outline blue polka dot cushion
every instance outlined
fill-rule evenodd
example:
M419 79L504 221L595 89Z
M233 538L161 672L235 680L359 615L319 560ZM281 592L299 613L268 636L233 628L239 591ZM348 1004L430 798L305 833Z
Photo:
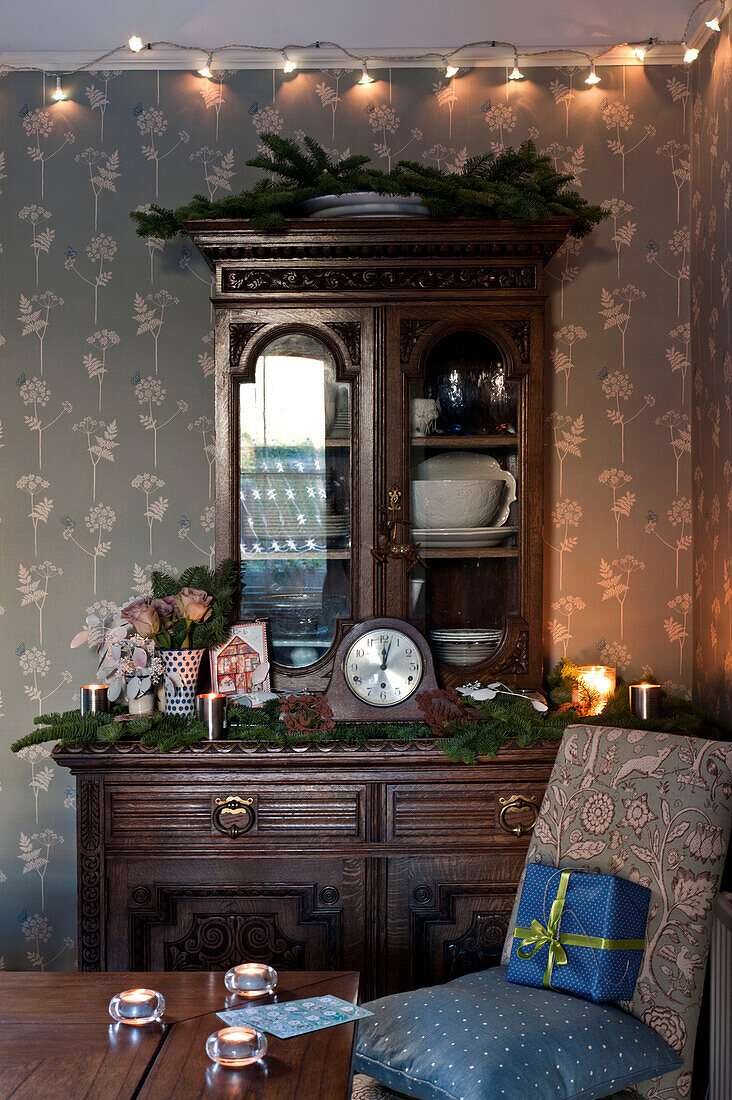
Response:
M505 967L497 967L441 985L382 998L365 1006L375 1014L359 1023L356 1069L401 1094L421 1100L575 1100L598 1100L637 1082L645 1081L677 1068L682 1060L650 1027L613 1006L586 1001L551 990L508 983Z

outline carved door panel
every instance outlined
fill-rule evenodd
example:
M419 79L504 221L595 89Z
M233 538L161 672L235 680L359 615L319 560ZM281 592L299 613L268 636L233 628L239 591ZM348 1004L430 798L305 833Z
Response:
M446 687L495 676L523 687L541 685L542 431L543 312L540 306L513 300L509 306L497 291L480 302L387 306L387 431L389 442L383 484L401 490L403 530L418 545L422 562L408 572L404 562L390 562L384 613L415 619L432 639L440 679ZM466 669L465 656L474 656L475 662ZM497 492L486 489L492 480Z
M449 981L464 974L482 970L499 963L520 873L525 857L525 847L522 843L514 853L423 860L392 857L388 864L387 914L386 993Z
M362 969L363 963L364 918L364 864L358 860L295 860L248 858L201 860L132 860L115 864L110 882L110 901L107 931L107 969L144 970L224 970L241 961L262 961L284 970Z
M371 548L374 544L374 311L360 308L241 308L228 305L218 307L216 339L217 405L217 559L231 555L240 563L239 617L243 620L267 620L274 687L322 689L328 681L338 641L354 622L376 613Z

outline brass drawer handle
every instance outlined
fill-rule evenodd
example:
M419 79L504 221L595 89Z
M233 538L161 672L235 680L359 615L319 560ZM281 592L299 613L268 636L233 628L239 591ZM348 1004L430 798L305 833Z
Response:
M216 808L213 813L212 821L215 829L224 835L234 839L250 831L255 823L255 814L252 808L253 798L243 799L238 796L231 795L224 798L215 798ZM223 812L235 816L246 814L246 819L242 826L234 823L227 827L223 826L220 819Z
M498 823L503 830L520 838L524 836L526 832L531 832L538 816L539 808L533 798L526 798L521 795L514 795L508 798L501 797L499 800L502 806L498 816ZM533 810L533 819L530 825L526 826L521 822L513 826L509 825L506 821L506 815L509 811L528 809Z

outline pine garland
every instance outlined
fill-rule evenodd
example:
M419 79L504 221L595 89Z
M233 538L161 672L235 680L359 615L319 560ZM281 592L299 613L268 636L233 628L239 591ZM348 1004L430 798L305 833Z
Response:
M454 721L445 726L445 736L437 742L437 748L454 761L473 763L480 757L491 757L510 742L522 747L560 740L567 725L577 723L654 731L693 733L732 739L732 731L713 716L684 700L667 696L662 699L662 718L645 722L629 714L629 685L620 683L600 716L584 717L570 706L544 715L535 711L527 699L502 695L490 701L466 700L485 714L485 720ZM112 717L125 711L116 706L111 714L81 716L78 711L42 715L34 721L39 728L10 745L15 753L28 746L53 741L65 746L135 740L166 753L202 741L207 733L204 724L197 720L169 714L141 716L127 723L113 722ZM306 744L340 743L358 747L373 739L402 743L434 738L432 730L423 722L394 723L338 724L331 731L307 731L302 734L291 734L279 719L279 701L273 701L258 709L230 705L228 740L273 744L290 751ZM554 696L565 690L573 667L566 661L555 668L551 682L555 684Z
M360 192L420 197L433 216L444 218L509 218L523 223L545 222L559 216L575 219L570 233L582 238L608 214L601 207L589 204L578 192L566 189L573 180L573 175L557 172L550 157L538 154L532 141L526 141L516 150L511 148L470 158L459 172L449 173L417 162L401 161L388 173L369 167L370 157L356 154L336 161L313 138L305 137L303 150L296 141L270 132L259 136L264 149L246 164L269 173L252 188L214 200L197 193L189 203L172 210L152 203L148 210L131 212L139 236L167 239L184 232L184 221L231 218L250 219L254 228L265 229L281 225L285 218L296 216L303 201L320 196Z

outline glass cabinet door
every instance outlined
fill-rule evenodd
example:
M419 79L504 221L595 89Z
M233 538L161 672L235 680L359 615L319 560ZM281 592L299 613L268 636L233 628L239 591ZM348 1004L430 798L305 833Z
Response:
M418 374L409 384L410 482L411 537L425 564L410 571L411 616L422 620L437 662L456 671L489 662L502 642L508 618L520 614L519 553L519 454L521 435L521 381L511 380L511 359L498 343L482 332L468 329L446 333L421 357Z
M277 664L294 669L313 664L328 651L336 634L336 620L351 614L351 386L337 380L334 355L326 344L311 333L292 333L276 336L258 354L253 381L238 382L239 434L239 532L241 571L241 619L265 619L269 622L270 656Z

